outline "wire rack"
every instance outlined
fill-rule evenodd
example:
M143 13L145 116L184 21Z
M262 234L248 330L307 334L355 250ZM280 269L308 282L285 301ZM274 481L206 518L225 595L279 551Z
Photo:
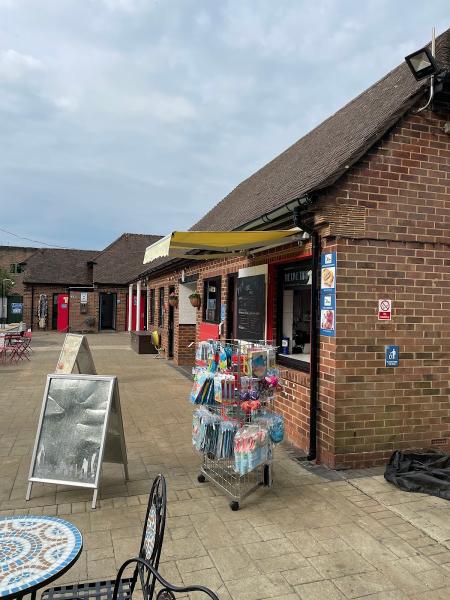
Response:
M267 458L253 469L243 474L238 473L235 468L235 457L219 459L212 454L207 452L203 453L203 459L198 478L199 483L210 481L231 498L230 506L231 510L238 510L242 501L253 492L261 486L271 487L272 483L273 455L273 445L268 439ZM222 419L234 422L239 428L249 424L265 410L273 410L274 394L262 393L260 397L261 403L261 409L253 412L249 415L242 411L239 396L242 378L246 376L243 371L244 357L248 355L249 350L264 350L275 355L275 347L270 344L259 342L250 343L234 340L225 342L233 348L233 369L235 373L235 398L206 408L212 413L219 414Z

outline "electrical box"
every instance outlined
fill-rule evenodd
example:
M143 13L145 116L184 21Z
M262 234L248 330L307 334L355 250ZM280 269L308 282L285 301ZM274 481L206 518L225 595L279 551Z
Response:
M88 295L88 293L87 292L83 293L83 291L80 295L80 313L83 314L87 313Z

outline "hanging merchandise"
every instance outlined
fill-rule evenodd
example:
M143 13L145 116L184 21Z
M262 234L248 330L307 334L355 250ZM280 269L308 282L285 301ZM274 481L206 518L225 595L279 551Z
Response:
M46 294L40 294L39 298L38 313L38 318L39 328L44 329L46 326L47 317L48 313L48 302Z
M261 485L271 485L272 445L282 441L284 433L283 418L273 412L276 391L279 387L279 374L275 364L276 348L272 345L242 341L221 342L216 340L201 341L197 346L191 402L199 407L193 413L192 441L194 446L204 457L198 480L203 483L207 479L216 484L231 497L231 509L238 510L240 501Z

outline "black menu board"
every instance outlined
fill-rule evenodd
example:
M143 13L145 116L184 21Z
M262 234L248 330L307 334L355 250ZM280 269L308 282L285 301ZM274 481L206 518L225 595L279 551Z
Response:
M238 278L237 283L237 338L242 340L253 341L264 340L265 336L266 306L266 291L265 274Z

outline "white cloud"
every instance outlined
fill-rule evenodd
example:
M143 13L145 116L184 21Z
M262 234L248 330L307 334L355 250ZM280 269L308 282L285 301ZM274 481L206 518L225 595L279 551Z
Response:
M4 51L0 51L0 80L12 82L31 76L36 72L41 73L44 69L43 63L38 59L33 56L26 54L22 54L12 49L9 49Z

